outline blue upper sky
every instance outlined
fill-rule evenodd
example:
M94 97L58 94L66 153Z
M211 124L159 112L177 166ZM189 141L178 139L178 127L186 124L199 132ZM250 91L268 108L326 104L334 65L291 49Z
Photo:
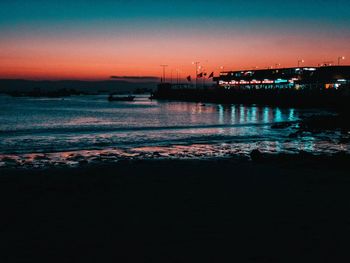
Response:
M249 1L241 0L194 0L190 1L186 0L167 1L155 0L151 1L123 0L9 0L0 0L0 39L28 34L32 35L59 34L83 34L87 32L97 34L108 32L122 33L132 31L136 33L153 34L158 32L175 30L179 32L183 31L200 30L209 34L213 31L222 31L236 29L253 31L266 30L283 32L288 30L297 31L304 31L308 33L321 33L333 31L339 35L350 33L350 6L347 0L296 0L287 2L279 0L253 0Z
M218 21L223 21L229 23L233 21L242 23L253 20L289 21L298 20L327 22L343 26L350 21L350 6L348 0L296 0L287 2L279 0L268 0L264 1L253 0L249 1L239 0L217 0L213 1L203 0L187 0L165 1L156 0L150 1L122 0L50 0L2 0L0 3L0 24L2 28L10 27L23 23L27 24L64 22L73 26L76 22L90 22L102 20L123 21L135 22L162 19L179 20L190 20L196 23L204 20L213 22Z

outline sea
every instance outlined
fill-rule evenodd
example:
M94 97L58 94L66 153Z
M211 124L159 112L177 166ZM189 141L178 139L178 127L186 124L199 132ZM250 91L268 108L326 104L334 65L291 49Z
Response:
M107 95L89 95L60 98L45 98L13 97L0 94L0 167L14 167L78 166L89 163L104 162L114 162L127 159L195 159L218 158L248 158L252 150L257 149L265 153L298 153L302 151L318 154L331 154L350 151L349 135L336 131L313 134L306 132L296 135L300 118L316 114L333 113L314 109L299 109L237 104L229 105L189 102L149 100L149 95L138 95L133 102L107 101Z

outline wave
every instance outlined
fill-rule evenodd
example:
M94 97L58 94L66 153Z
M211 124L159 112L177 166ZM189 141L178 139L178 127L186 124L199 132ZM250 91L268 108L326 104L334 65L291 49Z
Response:
M233 124L225 124L203 125L169 126L156 126L124 127L109 126L105 127L101 126L92 126L83 127L85 126L69 127L41 128L33 129L0 130L0 136L14 135L18 135L49 134L47 135L56 134L83 133L91 133L114 132L122 132L145 131L150 131L173 130L209 129L232 128L249 127L270 126L276 124L282 124L286 123L292 124L296 121L288 121L286 122L277 122L255 123Z
M201 135L174 137L170 136L153 138L147 136L135 137L132 141L128 138L123 139L119 137L111 138L107 138L101 141L88 140L78 141L74 142L74 141L67 140L56 142L55 139L48 141L38 141L34 139L23 143L19 142L21 146L19 148L17 142L11 145L7 144L0 151L3 154L36 153L59 152L66 151L89 150L99 150L111 147L116 147L126 149L136 147L155 146L164 147L176 145L183 145L204 144L208 145L240 143L250 143L266 141L266 142L270 141L281 142L288 140L288 136L279 134L279 136L275 136L271 134L233 135L223 134L214 134L210 135Z

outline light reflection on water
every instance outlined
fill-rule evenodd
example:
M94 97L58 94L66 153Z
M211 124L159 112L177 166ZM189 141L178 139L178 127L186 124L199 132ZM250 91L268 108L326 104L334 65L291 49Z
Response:
M0 156L22 156L37 153L62 153L67 152L80 155L95 151L93 155L102 151L120 156L147 156L152 153L153 147L162 153L156 153L167 158L189 158L238 154L246 155L253 149L257 148L266 152L296 152L302 150L319 153L330 153L342 150L349 151L349 144L336 142L340 134L326 135L310 135L299 138L288 138L289 134L293 132L293 128L279 129L271 129L271 124L278 122L295 121L304 111L261 106L223 105L182 102L151 101L145 96L138 96L135 102L108 102L105 96L75 96L63 99L49 99L15 98L0 95L0 103L2 107L0 114ZM59 157L64 159L65 155Z

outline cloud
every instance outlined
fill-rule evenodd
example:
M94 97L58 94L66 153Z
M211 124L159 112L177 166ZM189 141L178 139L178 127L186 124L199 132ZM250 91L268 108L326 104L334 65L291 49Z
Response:
M155 81L159 80L159 78L154 76L112 76L109 78L113 79L126 80L140 80L151 81Z

